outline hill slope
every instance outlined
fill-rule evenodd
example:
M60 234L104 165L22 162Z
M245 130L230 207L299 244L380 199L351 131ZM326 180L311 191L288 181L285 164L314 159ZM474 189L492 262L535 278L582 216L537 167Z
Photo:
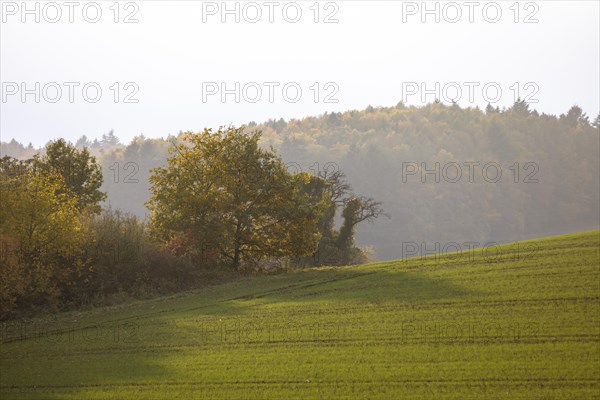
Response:
M261 276L160 299L90 312L63 314L57 320L2 327L0 394L3 399L16 398L156 399L161 398L431 398L443 399L502 398L592 399L600 397L600 308L599 231L594 231L522 242L489 249L337 269L325 268L275 276Z

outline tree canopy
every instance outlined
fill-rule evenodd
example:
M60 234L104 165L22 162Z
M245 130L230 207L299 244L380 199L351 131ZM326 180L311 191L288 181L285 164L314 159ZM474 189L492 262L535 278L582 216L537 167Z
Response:
M219 128L215 133L210 128L198 133L188 132L180 137L180 142L171 148L167 166L156 168L150 178L152 196L147 204L152 213L152 223L156 234L166 241L179 239L183 235L187 235L190 255L204 259L207 253L216 254L215 262L229 265L237 269L243 265L254 265L267 258L300 257L314 252L320 239L318 225L324 211L324 199L316 199L302 188L310 182L310 175L306 173L291 174L282 161L273 151L259 147L261 133L257 131L245 133L242 128Z
M59 139L46 145L46 154L35 159L36 167L46 170L50 173L56 173L63 177L67 190L70 190L77 198L77 205L80 210L87 208L96 213L100 211L99 203L106 198L106 194L100 191L103 181L102 172L96 161L95 157L91 156L87 148L79 150L74 146L68 143L63 139Z

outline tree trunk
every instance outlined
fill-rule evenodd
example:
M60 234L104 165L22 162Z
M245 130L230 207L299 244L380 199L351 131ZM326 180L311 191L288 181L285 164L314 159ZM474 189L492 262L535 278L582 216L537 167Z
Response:
M238 221L236 227L235 241L234 246L234 254L233 265L234 269L238 270L239 268L240 263L241 243L240 236L241 226L241 222Z

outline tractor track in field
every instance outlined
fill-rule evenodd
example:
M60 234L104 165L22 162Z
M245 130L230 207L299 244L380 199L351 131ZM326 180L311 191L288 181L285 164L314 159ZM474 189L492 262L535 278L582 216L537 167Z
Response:
M356 347L399 346L434 346L438 345L473 346L507 344L539 345L569 343L600 343L600 334L546 335L525 336L516 339L514 335L484 336L471 336L467 338L456 339L450 338L422 338L416 337L407 339L396 337L392 337L361 339L337 338L303 339L259 340L240 341L230 340L221 341L217 340L202 341L186 344L154 344L107 347L96 349L83 349L72 351L57 350L57 353L47 352L42 353L48 359L64 359L85 356L141 353L186 352L192 349L208 349L216 347L226 347L233 348L239 346L251 348L258 348L270 345L282 345L286 346L311 344L317 347ZM0 357L0 361L23 360L23 354L15 354L15 357ZM39 353L31 356L38 357Z
M575 303L596 303L600 300L600 296L589 296L583 297L546 298L536 299L509 299L473 302L474 301L436 302L416 305L412 304L376 305L378 312L389 312L401 309L425 310L430 309L451 308L455 309L476 307L489 308L500 307L506 305L558 303L570 302ZM15 337L3 338L0 344L39 339L69 333L83 331L87 329L96 329L100 326L112 326L117 323L135 321L153 317L157 315L174 311L174 309L167 309L134 316L115 319L96 324L88 324L75 329L69 328L45 331L43 335L35 334ZM199 307L186 308L176 311L185 312L209 308L222 303L238 300L242 298L247 299L261 298L273 294L300 288L313 287L317 285L341 281L337 279L306 284L289 285L281 288L260 293L255 297L239 296L234 298L222 300ZM339 314L340 308L333 308L328 312L321 309L317 312L304 311L299 315L316 315ZM354 312L364 308L373 308L374 306L363 306L357 305L350 310ZM282 315L290 315L287 311L273 312L271 316ZM353 276L345 279L351 279L359 276ZM370 273L362 275L370 275Z
M600 380L591 378L564 378L540 377L529 379L493 378L485 379L419 379L385 380L381 379L373 380L353 380L349 379L339 380L317 380L310 382L303 380L286 380L210 381L199 382L195 381L164 381L155 383L135 382L112 383L108 384L96 383L68 385L12 385L8 386L0 385L0 389L58 389L101 388L140 387L146 387L150 388L162 386L211 386L234 385L311 385L321 384L330 386L338 384L344 385L353 384L359 385L386 384L409 385L433 384L442 385L466 385L470 386L481 385L500 385L515 386L537 384L547 384L596 387L600 385Z
M51 318L0 324L0 364L5 365L0 382L0 398L166 398L170 397L195 398L290 398L302 395L306 398L414 397L483 398L595 398L600 392L599 365L600 332L597 260L587 256L593 251L589 245L581 255L566 250L550 261L543 248L532 265L523 262L475 266L446 264L444 270L417 265L385 264L357 268L322 269L279 277L249 278L144 301L59 315L53 322Z
M211 303L196 307L178 309L179 312L185 312L209 308L225 303L238 300L248 300L262 298L270 295L284 293L291 290L312 287L324 284L343 281L377 273L377 270L364 273L358 273L348 276L333 279L321 280L316 282L312 279L309 283L301 282L254 294L250 294L216 301ZM120 322L137 321L166 313L175 311L175 309L166 309L152 312L104 321L99 325L109 325ZM31 335L27 335L18 337L2 338L0 344L4 344L38 338L41 336ZM44 336L53 336L73 332L73 328L66 328L64 329L59 329L46 332ZM95 328L100 324L89 324L78 327L75 331ZM58 323L53 321L49 321L44 324Z

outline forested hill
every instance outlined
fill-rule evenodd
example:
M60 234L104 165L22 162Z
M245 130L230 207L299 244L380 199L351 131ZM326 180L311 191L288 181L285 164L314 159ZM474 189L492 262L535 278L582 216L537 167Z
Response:
M271 145L280 153L290 169L316 172L336 167L344 171L355 192L381 201L390 218L380 218L373 224L361 224L358 235L359 245L373 245L378 259L395 259L420 251L453 250L489 244L598 228L600 196L600 135L597 118L592 122L576 105L561 116L539 114L523 102L517 102L509 109L503 111L489 107L485 110L433 103L420 107L398 106L328 114L290 121L274 120L259 124L249 122L248 129L262 129L264 145ZM83 138L76 143L80 146L88 145L101 162L105 181L103 186L112 207L144 216L146 212L144 203L149 196L147 179L151 168L164 164L173 137L162 139L135 138L128 146L120 145L114 135L110 134L95 143ZM30 157L36 151L12 142L2 144L2 153L21 158Z

